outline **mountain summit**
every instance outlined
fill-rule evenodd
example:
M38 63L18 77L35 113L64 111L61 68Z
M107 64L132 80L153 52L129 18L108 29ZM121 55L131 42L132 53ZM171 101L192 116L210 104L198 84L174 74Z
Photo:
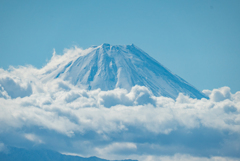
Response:
M99 46L93 46L85 50L79 50L76 54L76 51L66 57L50 71L45 71L45 79L49 79L61 78L69 81L74 85L78 85L90 90L99 88L102 90L111 90L115 88L123 88L129 90L136 85L144 86L151 90L154 95L158 96L162 95L167 97L176 98L179 93L183 93L193 98L201 98L206 97L205 95L196 89L180 77L172 73L158 62L141 49L134 45L111 45L105 43Z

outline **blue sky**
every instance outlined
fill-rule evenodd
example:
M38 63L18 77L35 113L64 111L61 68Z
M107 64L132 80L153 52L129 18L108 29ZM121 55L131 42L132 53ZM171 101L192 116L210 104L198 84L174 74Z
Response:
M106 1L66 1L62 0L58 1L14 1L0 0L0 67L7 69L9 65L16 66L30 64L39 68L46 64L46 60L50 60L54 47L58 54L62 54L64 48L70 48L75 45L86 49L92 45L99 45L105 42L112 44L135 44L172 71L192 84L200 90L218 88L224 86L229 86L232 92L239 91L240 69L240 0L199 0L193 1L189 0L179 1L175 0L167 1L142 1L138 0Z

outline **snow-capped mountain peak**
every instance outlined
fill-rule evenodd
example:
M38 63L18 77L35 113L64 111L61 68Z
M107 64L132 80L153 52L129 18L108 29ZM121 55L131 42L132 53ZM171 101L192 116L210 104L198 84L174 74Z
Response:
M161 95L173 98L177 97L179 93L183 93L195 98L207 97L184 80L171 72L139 48L133 44L129 45L112 45L105 43L98 46L92 46L85 50L79 49L77 48L68 52L59 58L51 58L54 59L59 59L57 64L50 64L55 61L50 61L47 66L51 66L51 68L47 67L44 71L44 80L60 78L70 81L72 84L80 86L90 90L100 88L103 90L111 90L115 88L124 88L129 90L136 85L145 86L152 91L153 94L157 96Z

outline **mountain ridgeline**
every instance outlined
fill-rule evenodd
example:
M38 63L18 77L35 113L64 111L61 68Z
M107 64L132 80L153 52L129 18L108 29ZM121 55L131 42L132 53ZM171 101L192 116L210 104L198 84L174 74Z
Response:
M111 90L117 88L123 88L129 90L136 85L144 86L151 90L155 96L161 96L170 97L175 99L180 92L191 97L200 99L203 98L207 98L206 96L180 77L172 73L158 62L142 50L134 45L111 45L105 43L99 46L93 46L83 51L80 50L78 54L59 64L54 70L44 72L44 80L60 78L70 81L74 85L78 85L90 90L101 88L101 90Z
M7 152L1 151L0 152L0 160L3 161L108 161L110 160L103 159L96 157L92 157L86 158L78 156L65 155L55 151L43 149L35 149L37 150L32 149L32 150L20 148L12 147L7 147L9 148L5 151ZM127 159L125 160L117 160L120 161L138 161L136 160Z

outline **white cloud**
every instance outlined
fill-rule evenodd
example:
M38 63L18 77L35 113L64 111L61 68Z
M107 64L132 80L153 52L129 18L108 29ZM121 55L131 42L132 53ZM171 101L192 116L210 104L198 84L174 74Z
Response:
M209 157L197 157L189 155L183 154L176 154L173 156L154 156L150 155L135 157L140 161L236 161L240 160L238 158L224 157L215 156Z
M231 99L231 95L230 88L225 86L226 87L218 88L220 89L215 89L212 91L206 90L202 91L207 95L208 95L210 99L216 102L218 102L222 101L226 99Z
M26 134L24 134L24 136L27 140L40 144L44 143L39 137L34 134L28 133Z
M104 147L94 149L97 151L97 152L99 156L103 156L105 157L114 153L128 153L134 151L138 150L137 149L137 147L134 143L126 142L116 142L111 144Z
M14 137L19 134L34 143L44 143L54 149L63 151L67 149L72 149L69 152L85 155L116 156L120 154L125 157L135 156L143 157L143 160L177 160L177 158L184 158L181 160L198 160L198 157L183 155L166 156L166 157L156 155L159 151L174 154L182 150L182 153L196 154L196 151L202 151L202 155L208 155L217 156L217 151L220 151L229 156L238 156L240 145L231 146L233 142L239 141L240 127L240 92L232 94L229 87L223 87L218 89L202 91L211 99L204 99L199 100L180 94L176 100L164 97L155 97L146 87L136 86L129 91L122 89L116 89L109 91L103 91L99 90L88 91L72 85L68 82L60 79L56 79L47 81L41 79L38 73L44 73L44 69L39 70L30 66L28 67L12 68L7 71L0 69L0 136L10 134L9 137ZM56 59L60 63L65 60L56 55L51 59ZM162 149L154 148L150 151L146 149L151 149L153 142ZM55 139L48 139L54 136L59 140L64 140L60 143L56 143ZM197 139L202 139L203 144L200 150L198 144L202 144ZM220 159L215 157L208 158L200 159L213 160ZM224 150L225 146L231 148L232 152ZM1 142L8 143L6 139L0 139ZM52 68L49 64L45 68ZM187 140L192 138L192 143ZM78 147L79 143L84 147ZM83 143L86 140L88 144ZM89 152L92 149L96 150Z

